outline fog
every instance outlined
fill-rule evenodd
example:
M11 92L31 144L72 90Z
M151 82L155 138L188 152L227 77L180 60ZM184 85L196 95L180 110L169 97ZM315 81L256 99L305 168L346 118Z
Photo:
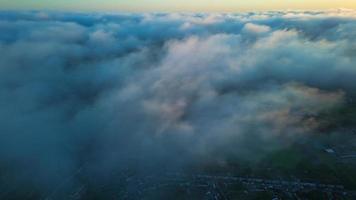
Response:
M56 197L55 188L61 185L59 194L81 184L106 182L112 171L132 169L145 173L164 170L175 171L197 163L213 162L223 163L229 157L244 160L255 160L269 152L284 148L290 144L318 131L319 123L314 116L344 104L347 99L356 89L356 12L351 10L332 10L321 12L268 12L229 14L216 14L154 13L140 14L39 12L0 12L0 162L2 178L0 185L7 188L25 188ZM84 168L81 179L74 176L79 170Z

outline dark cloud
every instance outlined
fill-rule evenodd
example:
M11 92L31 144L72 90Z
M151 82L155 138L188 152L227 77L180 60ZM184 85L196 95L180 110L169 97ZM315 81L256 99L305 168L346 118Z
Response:
M0 187L9 192L0 195L13 194L16 188L26 188L23 193L61 199L65 193L82 184L92 184L106 181L113 171L129 168L144 172L152 170L179 169L194 162L220 161L232 155L240 159L251 158L256 159L264 153L283 147L289 143L316 131L319 122L311 116L343 104L356 88L355 11L338 10L325 12L276 12L233 14L119 14L40 12L0 12L0 170L3 177ZM81 176L77 177L78 168L82 170Z

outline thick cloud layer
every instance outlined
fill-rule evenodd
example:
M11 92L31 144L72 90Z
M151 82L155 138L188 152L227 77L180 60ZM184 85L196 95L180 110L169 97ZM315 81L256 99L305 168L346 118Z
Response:
M322 12L275 12L231 14L120 14L37 12L0 12L0 163L2 176L1 187L10 193L18 187L26 188L31 192L54 197L81 184L105 182L114 170L132 168L146 172L153 170L175 170L194 163L220 162L230 156L240 159L257 159L265 153L278 149L317 131L320 123L314 116L344 104L356 92L356 12L352 10L333 10ZM83 169L83 177L75 177L79 169Z

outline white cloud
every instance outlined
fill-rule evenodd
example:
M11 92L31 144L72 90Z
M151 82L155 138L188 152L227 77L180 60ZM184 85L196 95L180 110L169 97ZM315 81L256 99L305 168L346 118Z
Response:
M269 27L265 25L259 25L251 23L247 23L244 27L244 31L245 30L252 33L265 33L270 31L271 30L270 27Z

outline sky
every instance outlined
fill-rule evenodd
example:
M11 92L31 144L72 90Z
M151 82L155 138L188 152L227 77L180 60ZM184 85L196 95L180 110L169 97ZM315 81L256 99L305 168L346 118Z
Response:
M162 11L186 11L219 12L249 11L262 10L282 10L291 9L314 10L338 8L345 8L356 9L356 0L251 0L247 1L243 0L167 0L89 0L63 0L59 1L47 0L0 0L0 8L4 10L23 9L67 10L92 11Z

